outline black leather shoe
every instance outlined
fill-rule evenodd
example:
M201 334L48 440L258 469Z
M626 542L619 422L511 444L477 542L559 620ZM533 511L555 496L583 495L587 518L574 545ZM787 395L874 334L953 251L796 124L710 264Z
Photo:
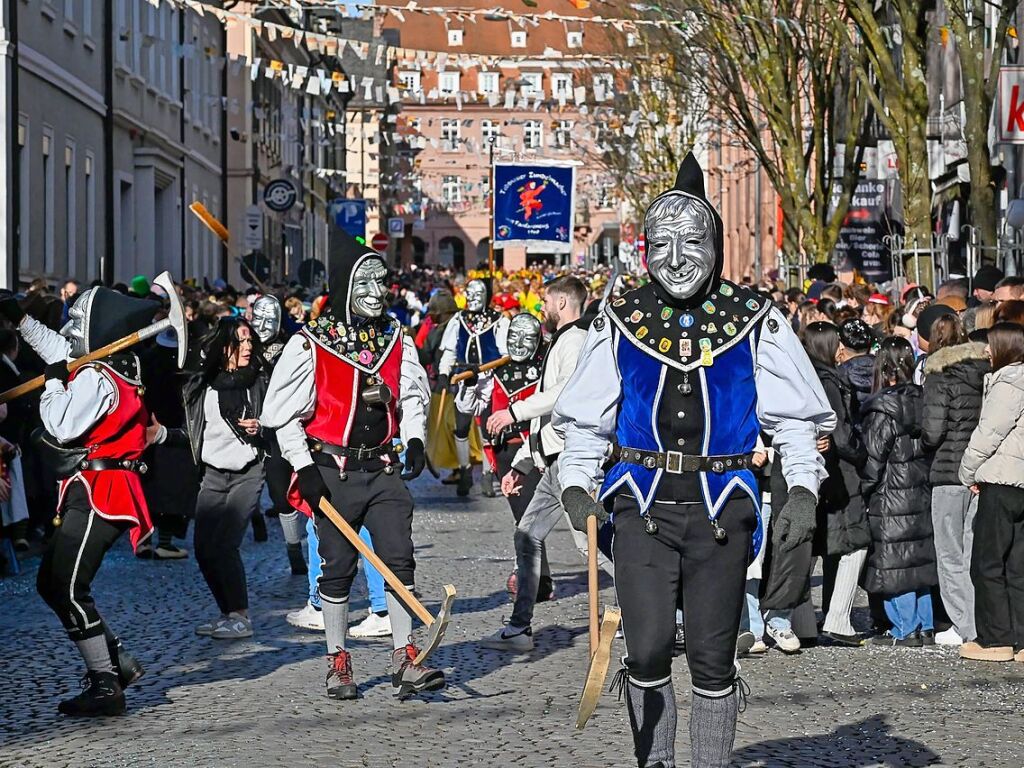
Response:
M933 646L936 644L935 639L935 634L934 630L920 630L918 633L921 639L923 646Z
M894 637L890 631L886 633L874 636L869 641L872 645L890 647L920 647L923 645L921 637L915 632L902 639Z
M125 696L116 676L114 673L89 671L82 681L83 691L77 696L61 702L58 707L59 713L73 717L86 717L115 716L124 714L126 710Z
M118 682L122 690L136 682L145 674L145 670L135 657L128 653L119 639L112 643L108 642L108 647L115 669L118 678Z
M861 647L864 643L863 639L856 635L847 635L834 632L823 632L822 636L828 639L834 645L839 645L849 647Z
M462 467L457 487L457 496L462 497L469 497L473 483L473 472L471 467Z

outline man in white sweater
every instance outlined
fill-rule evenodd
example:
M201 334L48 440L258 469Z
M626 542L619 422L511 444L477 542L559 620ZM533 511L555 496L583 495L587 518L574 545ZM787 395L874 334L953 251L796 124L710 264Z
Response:
M540 383L533 395L491 415L487 423L487 430L495 435L511 423L530 421L529 436L513 460L513 468L502 480L502 492L509 496L520 491L523 477L531 471L543 472L532 498L518 525L514 536L518 575L518 582L513 613L510 623L481 642L482 647L525 653L533 648L531 625L541 571L542 544L563 513L557 467L557 458L563 447L563 441L550 424L551 414L558 396L576 368L579 353L587 336L587 320L580 320L588 292L583 283L573 276L564 276L547 285L544 303L545 327L553 336L544 360Z

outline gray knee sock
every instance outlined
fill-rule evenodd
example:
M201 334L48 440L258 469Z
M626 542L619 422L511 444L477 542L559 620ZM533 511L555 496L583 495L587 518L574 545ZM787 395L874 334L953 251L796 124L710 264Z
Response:
M627 687L627 704L634 740L635 752L640 768L645 768L659 763L666 768L675 768L674 748L677 718L674 690L671 681L656 688L644 688L628 682Z
M287 544L300 544L305 528L306 517L297 512L293 512L279 515L279 518L285 540Z
M113 664L105 636L99 635L83 640L76 641L76 645L89 671L113 673Z
M696 693L692 695L690 726L692 761L693 768L725 768L729 765L734 745L739 704L739 697L734 689L729 695L715 698L704 697Z
M460 467L466 467L470 466L470 456L469 437L464 438L455 436L455 453Z
M337 599L321 595L321 603L324 622L328 653L335 653L339 648L345 650L348 625L349 602L347 598Z
M413 622L412 616L401 602L390 590L386 590L385 595L392 629L393 647L397 649L402 648L411 641ZM413 586L408 586L411 592Z

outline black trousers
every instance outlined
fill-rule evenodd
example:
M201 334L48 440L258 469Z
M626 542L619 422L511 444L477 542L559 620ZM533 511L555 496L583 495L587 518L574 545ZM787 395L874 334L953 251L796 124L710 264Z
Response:
M388 474L383 471L349 471L345 480L340 480L338 469L318 467L331 495L331 502L343 518L357 531L366 526L372 538L374 551L405 586L414 586L415 566L412 537L413 500L398 471ZM348 597L357 568L358 552L324 514L316 509L315 522L319 543L318 551L322 562L319 590L324 598L340 601Z
M104 634L104 623L96 607L91 591L91 585L106 553L123 532L128 529L126 525L107 521L92 510L85 490L81 482L73 482L68 489L63 503L63 524L55 529L48 548L42 558L37 577L37 591L57 616L73 641L79 641Z
M999 646L1011 646L1017 651L1024 649L1024 489L1005 485L983 484L980 488L977 514L975 520L970 572L975 591L975 614L979 644L986 647Z
M242 471L234 472L206 466L197 502L194 538L196 560L221 613L225 614L248 609L248 599L245 570L240 551L241 544L251 518L258 506L263 480L263 467L261 462L255 461Z
M681 594L686 640L686 652L693 690L707 696L722 696L731 690L735 680L735 648L744 596L746 572L756 517L752 501L746 496L735 495L727 502L718 519L727 536L723 542L716 541L703 503L669 505L655 504L649 513L659 526L656 535L645 533L645 524L634 498L623 495L615 499L614 536L615 587L622 614L622 626L627 652L625 663L631 681L643 687L654 687L670 680L675 629L675 613Z

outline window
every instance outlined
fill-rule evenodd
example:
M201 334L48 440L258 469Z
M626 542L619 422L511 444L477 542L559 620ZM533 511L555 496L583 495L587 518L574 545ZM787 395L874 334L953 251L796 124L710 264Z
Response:
M615 199L611 185L607 184L602 184L599 189L598 194L598 200L597 204L598 208L604 209L613 208Z
M441 128L442 148L446 151L454 151L458 149L460 136L460 124L458 119L443 119L441 122Z
M498 72L481 72L478 76L478 89L480 93L489 94L498 93L500 82L500 76Z
M571 146L572 142L572 130L575 122L571 120L557 120L555 126L555 146L561 148L567 148Z
M82 23L82 32L86 37L90 37L93 33L93 21L92 10L93 0L84 0L83 6Z
M459 29L448 29L448 46L461 46L463 43L463 30Z
M75 0L64 0L63 6L64 8L64 16L65 22L74 23L75 11ZM92 0L85 0L87 5Z
M462 191L461 180L459 176L451 175L447 175L443 177L442 192L442 201L447 204L460 203L462 199Z
M65 148L64 163L64 186L65 208L64 220L65 228L65 244L67 256L65 273L72 275L78 275L76 240L77 234L77 208L75 176L75 148L73 143L69 142Z
M41 202L43 210L43 271L48 274L53 273L55 268L54 257L54 171L52 153L52 146L53 140L52 129L44 128L42 139L43 198Z
M543 96L543 73L520 73L520 78L522 82L521 91L524 96Z
M609 97L613 88L613 75L610 73L598 73L593 76L593 87L595 100L602 101Z
M529 149L537 149L542 146L543 138L543 130L541 122L536 120L530 120L525 122L524 127L524 148Z
M31 211L30 184L31 179L30 154L28 143L29 126L26 117L19 115L18 136L18 144L20 176L18 232L20 257L23 263L30 263L30 215Z
M511 32L511 47L516 48L525 48L527 44L527 34L525 30L515 30Z
M406 89L412 94L418 94L421 89L420 72L416 71L404 71L399 73L399 81L402 87Z
M573 88L573 81L571 73L553 73L551 76L552 94L554 98L562 97L567 99L571 97Z
M96 209L94 162L94 155L86 150L84 167L85 183L86 249L86 264L85 277L89 280L94 279L96 273L95 254L95 243L96 229L95 225Z
M481 121L481 135L484 145L497 144L499 133L499 127L497 121L485 119Z
M118 63L129 69L133 69L134 61L134 49L133 36L134 14L133 8L135 0L116 0L117 9L115 34L118 36L116 46Z
M444 71L439 74L439 89L442 95L449 95L458 92L460 88L460 72L454 72Z
M583 31L568 31L566 39L568 48L581 48L583 43Z
M421 131L421 118L413 118L408 121L407 125L410 129L418 135Z
M636 47L639 43L639 39L635 32L628 32L627 34L626 41L627 47Z

